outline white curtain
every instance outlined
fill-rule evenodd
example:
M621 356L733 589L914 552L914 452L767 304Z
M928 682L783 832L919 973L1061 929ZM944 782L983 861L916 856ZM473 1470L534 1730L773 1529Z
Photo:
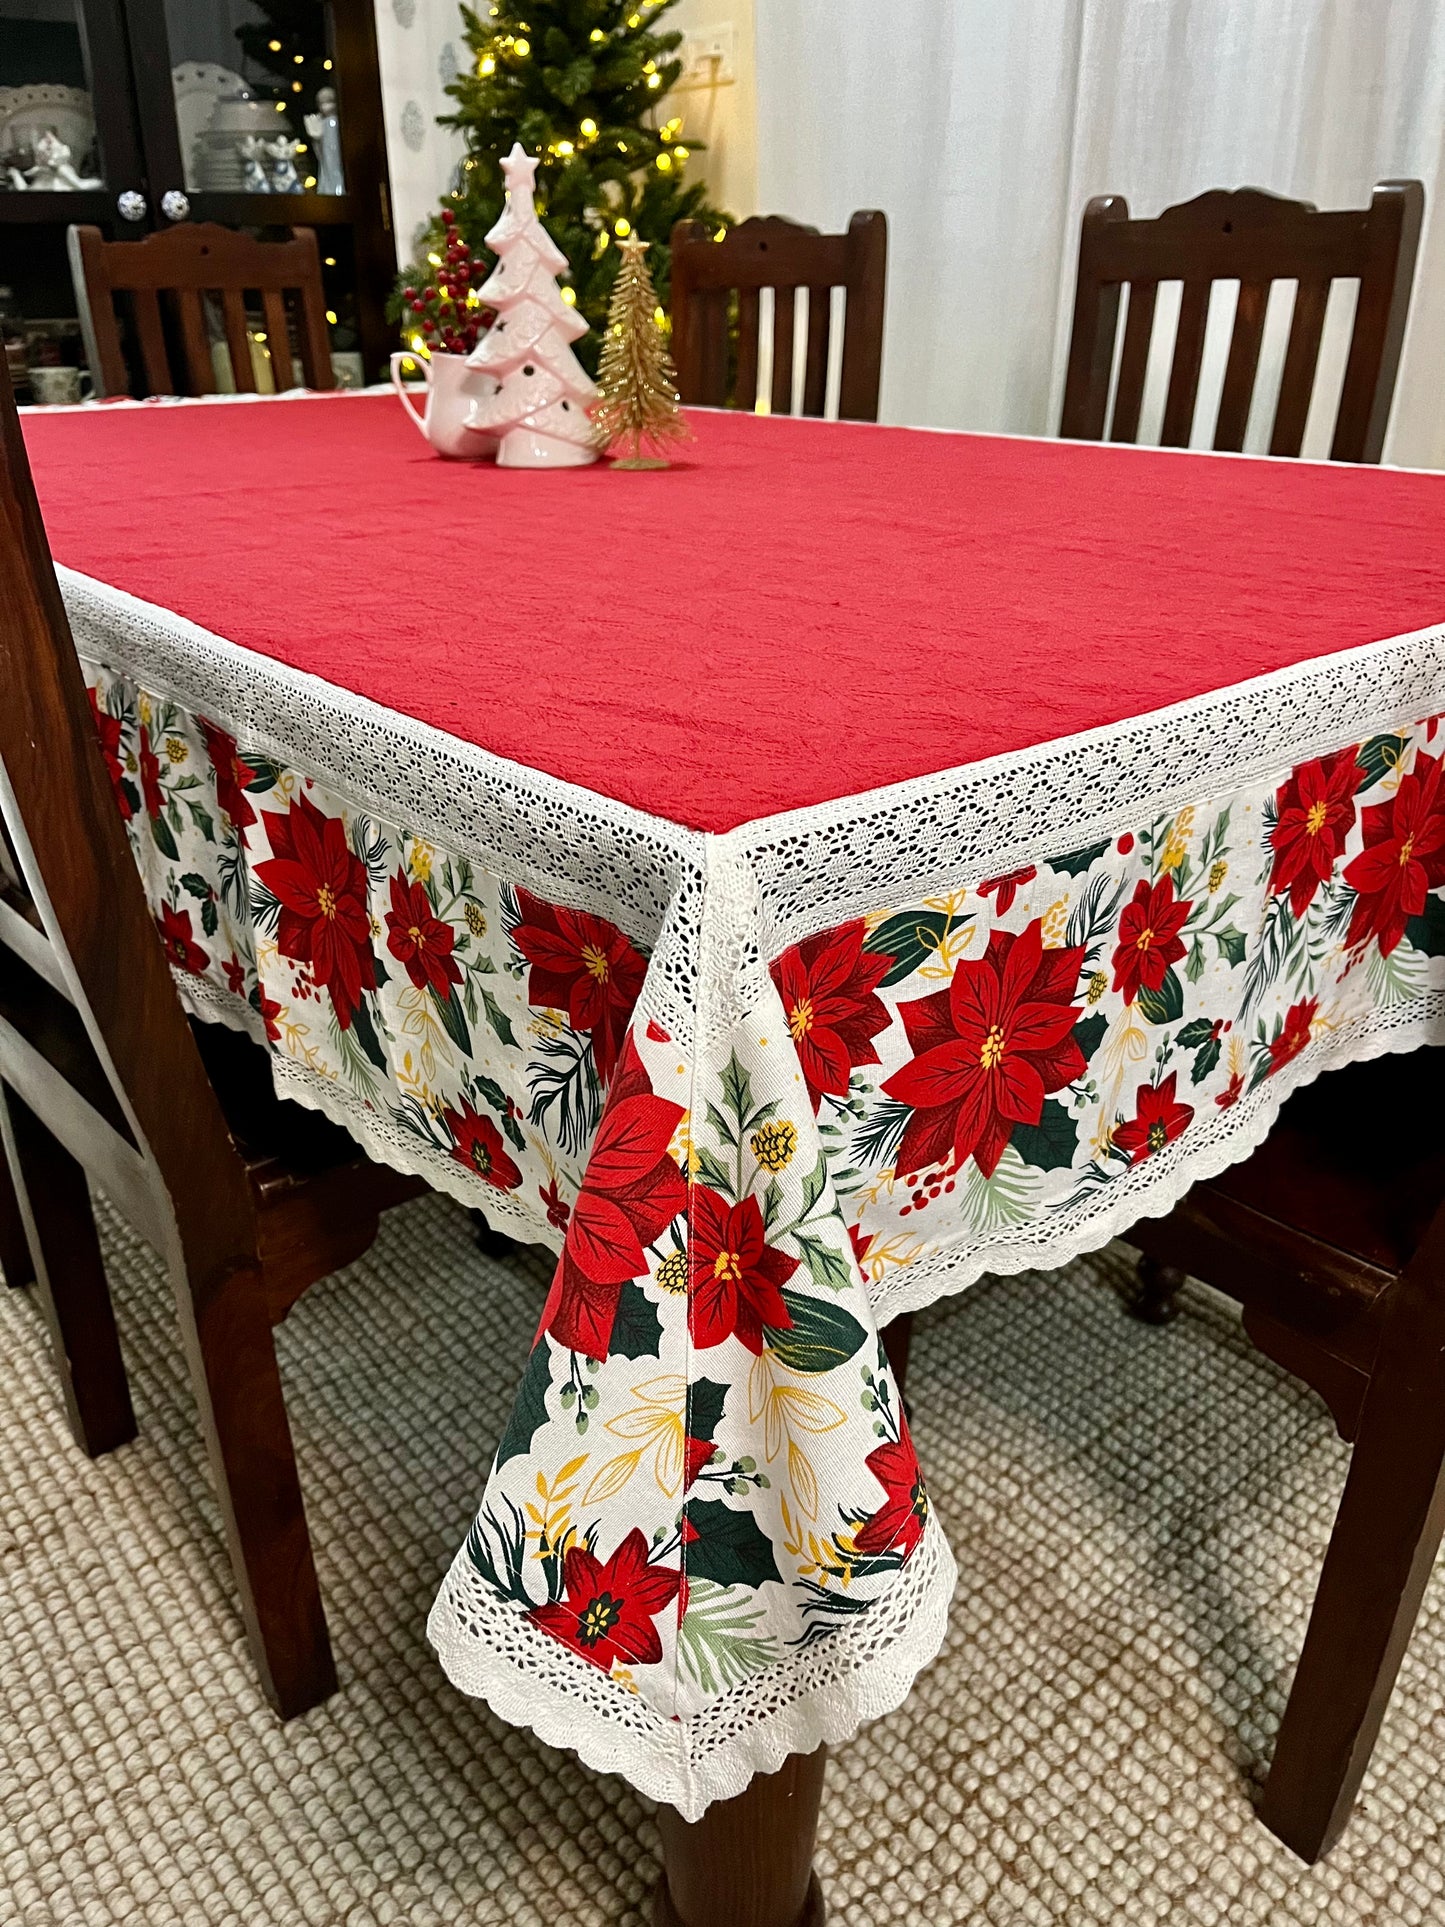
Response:
M454 171L465 150L461 135L437 126L437 116L456 110L444 89L469 57L457 0L374 0L392 206L393 228L399 264L407 266L416 258L420 234L453 184Z
M764 0L758 8L759 206L837 229L856 207L883 207L891 225L882 414L888 420L1036 433L1056 432L1071 316L1079 218L1091 195L1120 192L1142 216L1212 187L1252 185L1327 207L1366 204L1375 180L1412 176L1426 183L1426 221L1386 460L1445 468L1445 7L1437 0L1006 0ZM1325 454L1355 296L1336 287L1305 453ZM1209 443L1234 291L1217 289L1194 439ZM1276 289L1248 446L1262 446L1288 313L1289 290ZM1163 403L1158 355L1145 403L1144 434ZM1155 346L1168 356L1171 323L1162 297Z

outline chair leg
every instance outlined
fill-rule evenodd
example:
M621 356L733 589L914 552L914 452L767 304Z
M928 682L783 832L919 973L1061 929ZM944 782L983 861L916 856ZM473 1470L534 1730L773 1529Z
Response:
M8 1158L0 1148L0 1269L7 1284L14 1288L26 1287L34 1281L34 1268L30 1257L28 1241Z
M223 1258L208 1266L191 1255L193 1276L213 1279L211 1288L195 1291L185 1272L178 1272L176 1294L181 1327L250 1646L265 1696L283 1720L295 1717L331 1696L338 1683L319 1589L259 1263L240 1269Z
M23 1102L7 1089L0 1098L0 1129L18 1214L25 1229L37 1298L48 1328L70 1429L81 1449L93 1458L133 1440L137 1430L84 1170Z
M1151 1258L1144 1257L1138 1262L1136 1287L1126 1300L1126 1307L1132 1316L1149 1325L1162 1326L1172 1322L1179 1314L1176 1296L1187 1281L1187 1274L1172 1266L1165 1265Z
M1260 1809L1264 1823L1309 1864L1329 1850L1348 1820L1371 1754L1445 1526L1445 1379L1439 1367L1445 1343L1441 1282L1407 1275L1394 1288L1398 1296L1384 1332L1361 1416L1359 1433Z
M481 1209L469 1208L468 1214L472 1222L474 1243L483 1254L493 1258L506 1259L516 1253L520 1248L517 1242L506 1235L493 1229Z

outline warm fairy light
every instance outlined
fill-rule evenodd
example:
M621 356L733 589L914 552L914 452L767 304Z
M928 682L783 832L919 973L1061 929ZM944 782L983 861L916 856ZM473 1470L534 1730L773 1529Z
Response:
M713 237L714 241L720 243L725 240L727 231L725 227L720 227L715 233Z
M440 268L443 264L442 257L434 251L430 251L427 256L428 263L436 268Z
M480 59L478 66L478 72L480 76L485 77L495 72L496 62L494 56L487 54Z
M337 315L334 310L328 309L325 312L325 318L328 323L333 326L337 325Z
M590 34L589 38L592 43L601 43L606 37L603 31L599 29L593 29Z
M575 306L577 297L574 289L570 287L563 287L560 291L561 298L564 303L569 306Z
M680 115L667 121L659 130L661 137L665 140L671 140L681 132L683 121Z
M282 48L282 43L278 40L272 40L268 42L268 47L271 52L280 52Z
M657 89L661 84L661 77L656 72L648 75L647 84L650 89Z
M325 71L331 71L333 67L333 63L330 58L324 60L322 64Z
M766 415L770 414L770 400L765 397L759 397L755 403L754 408L754 412L759 415Z
M662 326L666 319L665 311L660 304L654 309L654 320L657 325Z
M324 265L330 267L335 267L337 263L336 257L324 257Z
M474 287L467 292L466 305L470 308L481 307L481 298L479 290Z
M300 93L302 90L302 84L299 80L292 83L292 91Z
M285 109L285 102L277 102L275 105L277 113L284 113Z
M579 131L581 135L589 139L595 137L598 132L598 125L591 117L581 120Z
M640 14L635 13L628 17L627 24L629 28L635 29L639 27L642 23Z
M529 42L524 38L517 38L513 45L513 51L518 57L525 58L530 52Z
M625 217L616 219L614 226L614 231L619 238L624 238L631 233L631 224Z
M304 55L298 54L293 57L294 64L304 65Z
M655 164L658 170L665 173L671 171L673 165L671 156L665 153L661 153L656 158Z
M679 160L687 160L689 150L685 146L679 145L674 148L674 156Z
M656 70L656 64L655 60L650 60L644 63L643 71L650 74Z
M307 176L304 181L304 186L308 189L314 189L317 184L317 178L313 176Z
M575 151L574 145L571 141L564 140L557 142L555 151L560 156L566 157L572 155Z
M252 339L261 344L265 344L268 338L266 332L261 330L252 331Z
M411 348L425 359L430 359L430 352L427 347L422 336L418 333L411 337Z

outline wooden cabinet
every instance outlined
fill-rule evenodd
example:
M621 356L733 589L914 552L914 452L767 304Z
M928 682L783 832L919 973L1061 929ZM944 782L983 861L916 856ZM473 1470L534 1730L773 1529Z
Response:
M372 0L0 0L0 287L7 286L29 329L62 338L75 311L64 234L70 223L96 223L115 239L186 220L212 220L256 231L299 224L315 226L321 245L333 352L359 356L365 380L381 376L394 338L383 309L396 271ZM74 344L65 341L59 353L74 360Z

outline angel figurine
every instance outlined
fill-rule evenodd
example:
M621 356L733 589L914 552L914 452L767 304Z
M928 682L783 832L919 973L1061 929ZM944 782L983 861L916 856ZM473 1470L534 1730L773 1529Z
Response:
M94 191L104 185L100 178L82 177L72 164L72 150L58 135L54 129L46 128L36 138L33 145L34 165L25 170L27 185L31 191Z
M240 139L239 148L243 163L244 191L251 193L269 193L272 187L265 167L266 144L257 136L251 135Z
M345 192L338 119L336 91L329 87L321 87L316 96L316 114L304 116L304 126L317 158L317 192L326 195L339 195Z
M296 143L289 134L284 134L271 141L260 143L270 160L269 172L270 192L277 194L301 193L302 188L295 164Z

